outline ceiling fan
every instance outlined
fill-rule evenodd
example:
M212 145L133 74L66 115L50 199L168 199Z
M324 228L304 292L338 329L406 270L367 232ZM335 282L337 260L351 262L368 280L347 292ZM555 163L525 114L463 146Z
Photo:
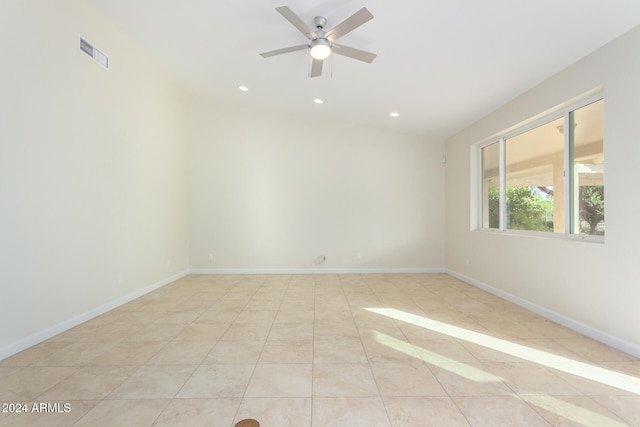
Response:
M334 43L340 38L372 19L373 15L364 7L329 31L324 31L327 21L326 17L318 16L314 18L315 30L310 27L290 9L286 5L275 9L311 41L309 43L262 53L260 55L265 58L306 49L310 50L312 61L310 78L321 76L324 59L334 53L365 62L370 63L376 58L376 54Z

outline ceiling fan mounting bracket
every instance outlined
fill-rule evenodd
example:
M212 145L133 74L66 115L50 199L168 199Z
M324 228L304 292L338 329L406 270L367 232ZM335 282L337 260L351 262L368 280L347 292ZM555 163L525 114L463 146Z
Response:
M322 29L326 26L327 22L327 19L324 17L320 16L316 16L314 19L314 23L317 29Z

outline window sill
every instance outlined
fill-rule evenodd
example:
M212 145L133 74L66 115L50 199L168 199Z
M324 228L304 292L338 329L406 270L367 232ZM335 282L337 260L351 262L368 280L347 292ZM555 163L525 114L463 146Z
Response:
M485 228L473 230L482 233L507 235L511 236L532 237L541 238L556 239L572 241L604 244L605 240L605 236L562 233L544 232L520 230L504 230Z

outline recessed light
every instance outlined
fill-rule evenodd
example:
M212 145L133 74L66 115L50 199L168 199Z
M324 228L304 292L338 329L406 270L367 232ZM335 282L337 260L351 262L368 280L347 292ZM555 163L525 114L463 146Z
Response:
M396 118L399 117L399 113L395 112L391 112L389 115L392 117Z
M249 90L248 87L242 85L238 87L239 90L245 92L247 92Z
M317 98L313 100L315 101L314 102L317 104L323 104L324 101L321 99Z

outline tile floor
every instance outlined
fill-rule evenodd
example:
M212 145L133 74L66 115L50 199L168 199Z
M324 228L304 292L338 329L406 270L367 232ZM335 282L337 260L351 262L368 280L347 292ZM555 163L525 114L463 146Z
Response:
M237 276L190 275L0 362L0 403L28 403L28 413L0 413L0 426L208 426L231 427L244 418L256 418L263 427L312 427L507 426L640 425L640 360L587 338L444 274L395 275ZM56 412L33 412L33 403L47 405Z

